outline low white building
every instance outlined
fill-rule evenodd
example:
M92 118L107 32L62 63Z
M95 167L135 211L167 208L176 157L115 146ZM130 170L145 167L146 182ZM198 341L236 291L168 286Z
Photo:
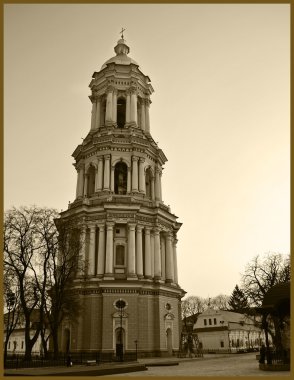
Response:
M265 342L264 333L261 328L260 323L244 314L229 311L215 310L212 308L208 308L207 310L199 315L194 327L194 333L197 333L200 345L203 350L237 351L259 349L260 345Z
M16 326L9 338L7 350L8 355L25 355L25 324L24 317L21 315ZM32 351L32 355L38 356L43 354L43 347L40 334L39 334L38 338L33 347ZM36 325L38 318L38 311L35 311L32 315L32 319L30 333L30 337L32 338L36 331ZM4 316L4 328L3 337L5 342L6 334L6 323L8 316L7 312ZM48 335L49 331L46 330L46 336Z

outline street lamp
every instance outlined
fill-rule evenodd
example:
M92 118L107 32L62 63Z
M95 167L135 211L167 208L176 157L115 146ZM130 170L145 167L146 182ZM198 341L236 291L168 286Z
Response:
M10 319L10 314L14 307L16 302L16 298L15 293L11 292L13 291L8 291L6 294L6 303L8 310L8 314L6 324L6 335L5 342L4 359L4 363L6 363L7 357L7 352L8 338L12 330L13 319L11 324Z
M137 347L138 341L136 340L134 341L136 348L136 362L138 358L138 354Z
M119 317L120 315L120 327L119 342L120 342L117 348L118 348L118 354L120 361L123 361L123 336L122 331L123 333L122 325L123 309L125 308L126 304L124 300L120 299L116 302L116 307L118 308L120 312Z

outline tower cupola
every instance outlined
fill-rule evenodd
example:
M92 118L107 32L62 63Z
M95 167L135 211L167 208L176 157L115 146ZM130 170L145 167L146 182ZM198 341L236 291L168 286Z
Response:
M120 39L117 44L115 48L114 49L116 54L119 55L124 54L128 54L130 50L128 46L125 44L125 40L124 39Z
M128 65L133 64L137 66L139 66L137 62L130 57L128 55L130 51L130 49L126 42L122 37L117 43L117 44L114 48L116 55L108 60L102 65L101 70L105 69L109 64L114 63L118 65Z

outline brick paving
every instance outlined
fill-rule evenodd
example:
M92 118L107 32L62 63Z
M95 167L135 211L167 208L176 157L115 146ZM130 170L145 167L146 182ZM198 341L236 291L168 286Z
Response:
M138 359L137 365L146 365L148 369L144 371L128 372L127 367L133 367L136 363L117 363L98 365L93 367L81 366L74 366L70 368L64 367L57 367L11 370L6 370L5 375L15 376L19 375L30 376L88 376L133 376L137 377L154 376L193 376L197 377L214 376L237 376L244 377L249 376L253 377L262 376L274 376L279 377L290 376L290 371L265 371L259 370L259 366L255 353L249 353L247 354L207 354L202 358L154 358ZM116 373L120 366L125 373ZM108 370L112 370L113 375L107 375Z
M278 377L285 376L290 376L290 371L265 371L259 370L259 364L256 358L256 353L248 353L246 354L242 354L206 355L202 358L188 359L183 359L173 358L169 359L180 363L179 365L167 366L148 366L148 363L156 362L160 363L160 360L164 363L166 359L139 359L139 362L144 363L148 367L147 371L115 375L118 376L195 376L248 376L254 377L261 376L274 376Z

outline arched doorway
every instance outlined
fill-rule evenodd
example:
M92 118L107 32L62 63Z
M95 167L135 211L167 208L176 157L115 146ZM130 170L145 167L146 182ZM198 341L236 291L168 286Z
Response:
M169 327L166 331L167 343L167 350L169 355L172 356L172 331Z
M127 193L127 173L128 169L126 164L122 162L120 162L115 165L114 180L114 190L115 194L118 194L123 195Z
M126 119L126 102L125 98L120 97L117 101L117 126L120 128L124 128Z
M123 354L125 350L125 332L123 328L120 327L115 330L115 342L116 352L116 356L121 359L123 358Z

